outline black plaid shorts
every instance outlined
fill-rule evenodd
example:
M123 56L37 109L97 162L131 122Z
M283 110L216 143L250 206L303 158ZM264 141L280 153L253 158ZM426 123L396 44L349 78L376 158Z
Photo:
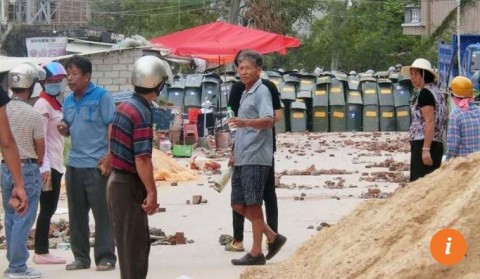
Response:
M257 165L245 165L241 166L236 166L233 173L232 178L232 183L231 204L234 205L238 204L247 205L262 205L263 201L263 197L264 187L270 171L271 166Z

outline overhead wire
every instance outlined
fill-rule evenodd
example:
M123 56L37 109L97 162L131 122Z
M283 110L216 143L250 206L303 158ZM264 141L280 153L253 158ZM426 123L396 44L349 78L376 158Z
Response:
M145 12L160 11L168 9L179 9L192 6L197 6L200 4L204 4L202 7L194 8L195 7L175 11L161 12L155 14L156 16L167 15L172 15L189 12L195 11L202 10L210 7L211 2L219 3L223 3L227 1L225 0L214 1L210 0L207 1L202 0L186 4L178 5L167 6L163 6L156 8L143 9L139 10L119 11L107 11L95 10L91 9L90 12L91 14L112 15L131 15L138 16L136 15L145 16ZM136 1L130 2L131 3L139 3ZM154 4L158 2L150 2Z

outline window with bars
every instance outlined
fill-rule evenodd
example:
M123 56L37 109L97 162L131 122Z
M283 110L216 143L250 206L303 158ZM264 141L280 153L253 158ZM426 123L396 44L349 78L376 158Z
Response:
M404 23L407 24L412 24L421 23L421 11L420 6L416 5L409 5L405 7L405 19Z

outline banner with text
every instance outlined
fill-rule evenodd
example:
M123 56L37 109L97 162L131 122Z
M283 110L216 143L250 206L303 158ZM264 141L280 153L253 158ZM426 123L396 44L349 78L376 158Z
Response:
M37 37L33 38L27 38L26 42L28 57L55 57L59 56L66 55L67 41L68 43L67 37Z

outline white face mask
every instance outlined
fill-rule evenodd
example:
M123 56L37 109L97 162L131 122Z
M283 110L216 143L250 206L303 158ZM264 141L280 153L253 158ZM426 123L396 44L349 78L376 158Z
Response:
M55 83L45 84L45 91L48 95L53 96L57 96L61 92L62 86L62 82L59 82Z

